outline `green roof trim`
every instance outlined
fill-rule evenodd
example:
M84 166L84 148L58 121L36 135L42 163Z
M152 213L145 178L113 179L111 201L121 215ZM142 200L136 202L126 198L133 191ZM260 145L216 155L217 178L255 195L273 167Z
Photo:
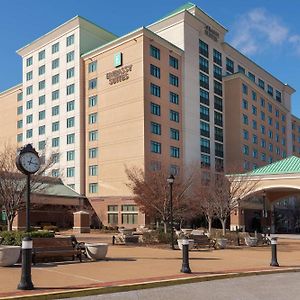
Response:
M300 158L295 156L291 156L289 157L284 159L270 164L266 166L256 169L246 174L252 176L259 175L288 174L300 173Z
M194 3L188 2L184 4L176 9L172 11L162 18L163 19L168 17L172 15L182 11L187 10L196 6Z

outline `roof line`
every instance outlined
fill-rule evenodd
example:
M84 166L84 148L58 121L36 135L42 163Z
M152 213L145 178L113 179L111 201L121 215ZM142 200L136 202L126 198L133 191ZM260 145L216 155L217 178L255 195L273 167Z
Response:
M20 84L17 84L1 92L0 91L0 96L3 94L8 92L18 87L22 87L22 83L18 83Z

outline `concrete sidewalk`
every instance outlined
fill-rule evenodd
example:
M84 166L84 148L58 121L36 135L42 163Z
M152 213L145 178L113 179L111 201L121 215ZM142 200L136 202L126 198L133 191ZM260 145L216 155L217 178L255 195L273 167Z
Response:
M18 291L16 288L20 279L21 271L20 266L5 268L0 268L0 298L25 295L46 294L57 292L79 290L86 288L112 287L162 281L186 279L205 278L229 274L236 275L242 273L253 273L274 270L279 271L300 270L300 240L286 240L279 240L278 249L278 256L279 268L270 268L271 252L270 247L244 248L239 248L220 250L196 250L190 252L190 266L193 274L180 274L181 262L181 250L173 251L169 249L164 249L135 246L109 246L107 260L94 262L88 261L82 263L76 262L50 263L38 264L32 268L32 279L35 287L34 291ZM100 236L82 235L79 240L96 240L103 241L111 236Z

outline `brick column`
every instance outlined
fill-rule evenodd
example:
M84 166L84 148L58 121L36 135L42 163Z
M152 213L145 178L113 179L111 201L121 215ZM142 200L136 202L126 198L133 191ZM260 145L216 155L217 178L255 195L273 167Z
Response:
M244 209L243 209L239 207L235 209L234 209L231 214L230 217L230 229L231 231L235 231L238 227L239 231L241 228L244 232L245 230L245 222Z
M19 211L14 219L12 227L13 230L25 230L26 228L26 214L25 210L23 211Z
M73 229L74 233L90 233L90 216L88 212L83 211L79 211L72 214L74 214L74 225Z

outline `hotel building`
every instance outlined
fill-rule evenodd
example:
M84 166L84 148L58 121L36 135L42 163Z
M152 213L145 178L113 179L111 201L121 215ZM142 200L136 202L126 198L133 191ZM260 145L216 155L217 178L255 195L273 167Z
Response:
M188 3L157 22L118 38L114 35L80 17L76 17L18 51L23 59L23 84L0 94L3 109L9 97L14 97L15 102L9 116L12 128L0 134L0 139L17 138L18 144L32 143L39 151L46 147L46 155L53 155L57 162L51 171L53 176L60 176L70 187L87 196L101 221L105 225L134 226L145 223L145 216L140 213L127 186L126 167L136 166L145 169L158 169L163 165L169 167L170 171L176 174L192 164L201 163L202 175L206 179L210 171L227 171L233 165L240 165L245 172L293 154L300 155L300 121L291 114L291 96L295 91L249 59L224 40L228 30L192 3ZM23 100L17 93L21 87L23 91Z

